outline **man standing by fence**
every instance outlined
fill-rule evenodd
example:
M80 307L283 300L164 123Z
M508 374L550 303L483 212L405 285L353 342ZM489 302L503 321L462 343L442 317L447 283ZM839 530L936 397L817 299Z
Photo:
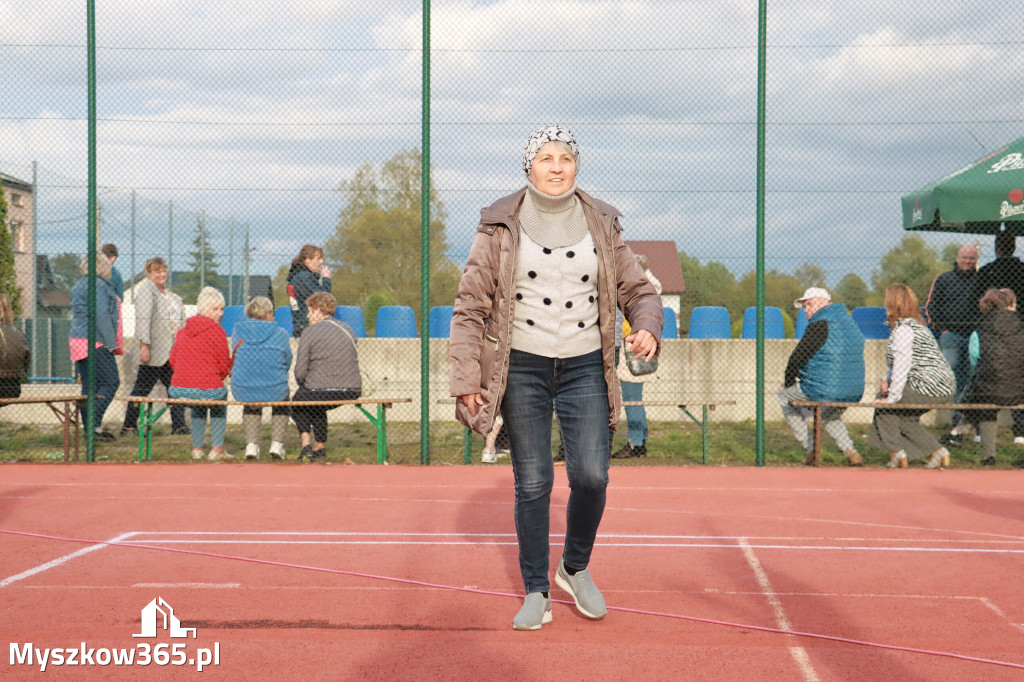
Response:
M961 402L970 382L973 373L968 352L969 338L978 321L979 314L978 299L975 295L977 280L978 247L970 243L961 245L958 251L954 268L937 276L933 282L925 306L925 311L930 325L939 336L938 341L943 355L954 372L956 383L955 403ZM963 413L957 410L953 416L952 432L942 438L943 444L955 447L962 444L962 431L965 421Z

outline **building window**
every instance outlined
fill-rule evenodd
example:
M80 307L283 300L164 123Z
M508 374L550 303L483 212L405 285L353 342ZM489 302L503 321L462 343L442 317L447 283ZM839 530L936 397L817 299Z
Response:
M25 252L25 233L23 221L17 220L11 220L9 224L12 241L12 250L16 252Z
M11 195L11 205L18 207L24 207L24 202L23 195L19 193L13 193L12 191Z

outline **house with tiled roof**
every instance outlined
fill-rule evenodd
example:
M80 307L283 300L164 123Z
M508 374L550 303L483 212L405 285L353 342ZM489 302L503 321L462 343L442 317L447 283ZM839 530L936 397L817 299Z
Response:
M652 241L630 240L625 242L635 254L644 255L648 260L648 266L653 275L661 282L663 306L671 309L676 313L677 326L680 316L680 294L684 293L686 288L677 248L674 241Z

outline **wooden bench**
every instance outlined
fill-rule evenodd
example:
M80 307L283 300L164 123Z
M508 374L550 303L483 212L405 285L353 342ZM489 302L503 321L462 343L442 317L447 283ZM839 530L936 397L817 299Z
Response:
M69 461L70 427L74 426L74 459L78 461L80 423L78 407L87 401L88 396L79 394L67 396L49 396L6 398L0 398L0 407L19 404L46 404L56 416L63 428L64 461ZM61 403L62 407L56 405Z
M411 402L412 398L376 398L370 397L351 400L327 401L288 401L244 402L232 400L197 400L131 396L118 396L115 400L140 403L139 432L139 461L151 460L152 433L151 428L163 413L173 404L212 406L272 407L277 406L312 406L316 405L333 407L349 405L355 406L366 416L376 429L377 462L382 465L386 460L387 443L385 410L394 404ZM365 409L363 405L376 405L376 417ZM153 413L153 403L164 403L164 407Z
M684 399L666 400L621 401L623 406L639 406L650 407L675 405L680 409L695 423L701 428L702 440L702 464L709 465L709 411L713 411L718 406L728 406L735 405L737 401L727 400L716 400L705 397L688 397ZM700 405L702 409L702 418L698 419L689 411L688 407Z
M808 400L791 400L790 404L795 407L806 408L813 410L813 465L818 466L821 462L821 416L823 407L850 408L889 409L898 410L903 409L928 411L940 409L963 411L980 410L1005 410L1024 409L1024 405L1011 405L1013 406L973 403L949 403L933 404L891 403L861 402L838 402L830 401L820 402Z
M687 398L683 400L657 400L623 401L622 406L676 406L680 409L695 423L701 427L702 439L702 464L709 464L709 439L708 435L709 411L713 411L718 406L736 405L736 401L726 400L713 400L706 398ZM466 427L464 435L464 464L471 464L473 455L470 430ZM698 419L689 411L688 406L694 406L699 404L702 409L702 419ZM455 398L440 399L439 404L455 404Z

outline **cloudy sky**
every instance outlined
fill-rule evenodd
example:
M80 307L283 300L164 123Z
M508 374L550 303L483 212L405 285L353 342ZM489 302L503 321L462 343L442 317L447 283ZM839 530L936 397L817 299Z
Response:
M130 243L130 188L136 192L136 251L138 259L186 251L196 217L203 210L224 266L232 224L239 255L243 226L248 224L254 271L271 274L306 242L323 243L334 233L344 200L338 185L363 163L378 163L420 144L421 3L308 0L210 3L196 0L103 0L97 2L99 163L104 240ZM435 184L446 206L452 258L464 260L480 207L522 185L521 150L527 134L543 123L563 122L577 134L582 150L579 185L622 209L628 239L669 239L702 261L719 260L739 274L755 267L757 3L752 0L432 2L431 151ZM833 283L849 270L868 276L880 257L903 237L898 198L1024 135L1024 18L998 3L791 2L770 4L767 59L767 267L789 272L807 260L823 266ZM36 0L30 13L22 0L0 0L0 55L5 65L5 94L0 100L0 171L30 180L33 160L39 166L40 251L53 253L84 250L84 190L87 174L85 28L84 4ZM952 237L938 234L928 241L941 246ZM167 236L172 203L175 233Z

